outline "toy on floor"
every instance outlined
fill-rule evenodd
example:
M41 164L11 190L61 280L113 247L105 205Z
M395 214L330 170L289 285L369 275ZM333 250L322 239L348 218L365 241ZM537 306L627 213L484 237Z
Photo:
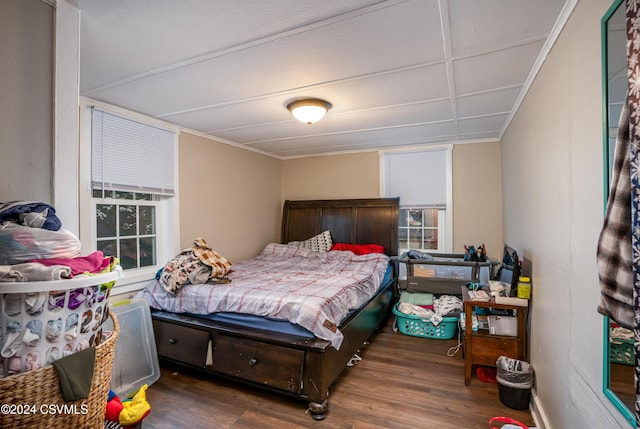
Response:
M149 387L145 384L136 392L130 400L121 401L117 394L110 389L105 415L106 420L119 423L124 429L134 427L142 421L149 413L151 409L149 404L146 399L146 389Z

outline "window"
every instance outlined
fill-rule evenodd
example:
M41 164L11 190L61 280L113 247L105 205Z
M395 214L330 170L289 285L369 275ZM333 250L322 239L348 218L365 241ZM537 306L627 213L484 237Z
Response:
M452 244L451 187L451 148L438 147L434 149L410 152L385 152L381 153L383 195L387 197L400 197L399 232L399 254L412 249L431 252L450 253Z
M445 213L445 209L418 207L420 208L413 208L401 207L399 217L399 247L405 251L411 249L438 251L440 240L440 230L439 225L444 226L444 220L440 221L441 214Z
M81 110L81 140L85 143L81 152L81 183L85 184L81 190L81 221L80 234L84 252L100 250L105 254L118 257L125 272L125 278L117 283L117 287L153 278L158 268L174 255L178 244L178 205L176 192L177 134L166 125L145 117L118 109L96 108L87 102Z
M157 261L156 206L153 201L154 196L150 194L130 193L122 193L114 191L105 192L98 190L94 190L93 195L96 200L96 247L107 256L118 256L123 270L155 266ZM110 201L106 197L117 201Z

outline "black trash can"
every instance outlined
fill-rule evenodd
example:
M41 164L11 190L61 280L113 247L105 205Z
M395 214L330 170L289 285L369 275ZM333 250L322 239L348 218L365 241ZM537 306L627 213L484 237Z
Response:
M498 384L500 401L509 408L520 410L528 409L530 400L531 388L533 384L534 376L534 372L532 366L527 362L511 358L504 356L500 356L496 362L497 371L496 378Z

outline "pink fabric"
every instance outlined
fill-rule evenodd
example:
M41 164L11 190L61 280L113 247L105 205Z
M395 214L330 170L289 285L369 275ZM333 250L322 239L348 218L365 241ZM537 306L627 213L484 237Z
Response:
M57 265L61 265L69 267L71 270L71 274L70 278L76 275L86 273L99 273L110 266L111 257L105 257L101 251L96 251L88 255L72 258L62 258L40 259L31 260L27 262L36 262L46 266Z

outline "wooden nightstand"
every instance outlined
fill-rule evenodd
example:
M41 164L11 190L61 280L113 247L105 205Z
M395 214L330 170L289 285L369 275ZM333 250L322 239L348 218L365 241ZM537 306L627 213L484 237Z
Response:
M464 346L465 360L465 386L470 383L473 365L496 366L496 360L502 355L521 360L526 360L526 319L528 307L509 304L497 304L493 296L489 302L472 301L469 295L469 289L465 286L461 286L465 316ZM489 308L507 310L513 310L517 318L517 336L492 335L486 330L472 331L472 316L474 307Z

